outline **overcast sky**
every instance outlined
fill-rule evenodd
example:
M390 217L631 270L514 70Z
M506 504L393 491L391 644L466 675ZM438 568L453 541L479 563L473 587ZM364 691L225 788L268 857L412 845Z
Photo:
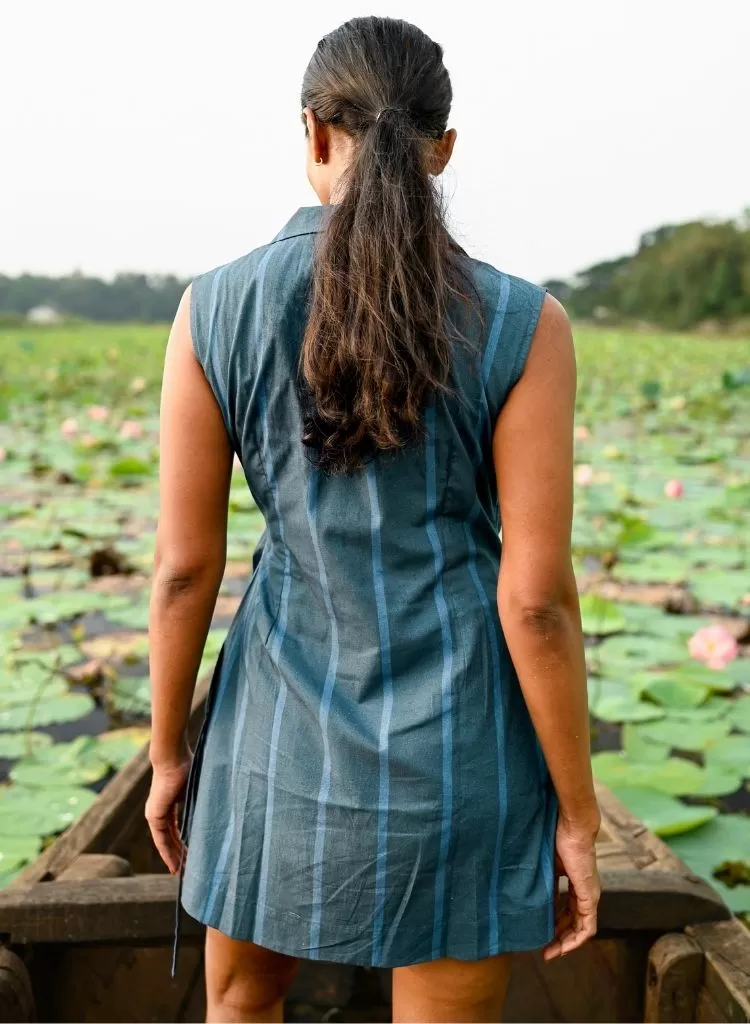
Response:
M595 261L630 251L643 231L668 221L737 215L750 201L749 77L750 0L409 0L368 3L334 0L319 4L241 0L2 0L0 87L0 272L66 273L76 268L106 276L123 269L190 275L227 261L269 240L298 206L318 203L304 176L304 144L298 109L301 76L319 38L350 16L375 13L410 19L443 45L455 92L451 123L459 135L446 181L455 233L472 254L532 280L567 275Z

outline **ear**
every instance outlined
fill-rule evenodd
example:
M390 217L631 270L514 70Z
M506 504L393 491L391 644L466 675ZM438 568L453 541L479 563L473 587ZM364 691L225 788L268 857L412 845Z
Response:
M430 154L428 172L436 176L441 174L450 160L457 136L456 129L448 129L441 139L437 140L431 148Z
M329 149L327 133L324 126L317 119L315 114L308 105L303 110L303 115L305 119L307 128L307 132L310 143L313 162L319 162L327 163Z

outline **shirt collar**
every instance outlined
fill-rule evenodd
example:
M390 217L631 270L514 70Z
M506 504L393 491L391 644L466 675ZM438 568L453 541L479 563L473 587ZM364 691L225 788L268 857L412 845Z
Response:
M301 235L314 234L322 230L334 206L330 205L300 207L293 215L281 230L272 240L273 242Z

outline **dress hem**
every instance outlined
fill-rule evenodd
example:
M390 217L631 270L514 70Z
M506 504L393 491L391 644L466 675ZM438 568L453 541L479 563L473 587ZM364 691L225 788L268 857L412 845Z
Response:
M554 916L550 903L535 905L503 918L506 923L506 931L512 931L508 926L511 921L523 922L524 937L509 935L488 947L481 955L467 955L466 948L449 943L435 954L429 954L412 958L388 957L378 960L371 957L326 951L324 956L318 951L296 947L291 943L263 937L258 938L255 928L249 930L221 928L221 915L208 915L192 912L188 900L183 893L181 904L183 911L200 924L218 931L224 936L237 941L252 942L267 949L289 956L319 962L337 963L363 967L391 968L414 965L448 957L471 962L498 955L535 951L547 945L554 938ZM534 935L534 919L539 924L538 935ZM267 906L266 911L271 918L275 911ZM267 916L266 925L270 922Z

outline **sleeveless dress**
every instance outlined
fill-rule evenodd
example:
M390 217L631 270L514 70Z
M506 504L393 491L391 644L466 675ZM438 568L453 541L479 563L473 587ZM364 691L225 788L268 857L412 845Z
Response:
M306 314L316 234L323 229L330 207L301 207L269 245L197 278L192 285L191 320L193 344L267 527L255 554L252 576L217 663L189 787L182 906L193 918L232 937L305 958L384 967L407 965L446 956L471 960L502 952L538 948L553 938L553 843L558 805L499 622L496 595L500 553L498 500L491 451L493 423L522 372L545 291L468 257L486 321L473 357L456 348L453 395L433 398L424 411L425 440L377 458L350 476L327 476L310 465L301 444L302 414L294 381Z

